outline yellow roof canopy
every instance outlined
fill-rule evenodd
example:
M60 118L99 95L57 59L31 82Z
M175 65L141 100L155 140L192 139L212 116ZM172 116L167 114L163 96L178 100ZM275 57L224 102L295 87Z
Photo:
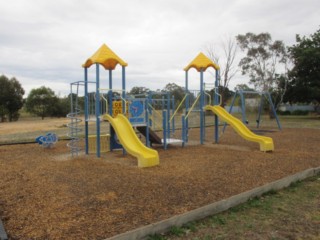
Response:
M128 64L124 61L111 50L107 45L103 44L91 57L86 60L86 61L82 66L86 68L90 67L92 64L97 63L98 63L104 66L105 69L110 70L114 70L117 64L119 64L122 66L127 66Z
M187 71L191 68L195 68L199 73L201 70L201 68L204 72L208 67L212 66L215 70L219 70L221 68L211 60L205 55L201 52L196 56L196 57L188 66L183 69L186 71Z

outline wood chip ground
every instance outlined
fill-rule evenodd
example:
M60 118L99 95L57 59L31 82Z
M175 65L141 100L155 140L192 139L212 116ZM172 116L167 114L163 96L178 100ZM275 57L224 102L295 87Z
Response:
M319 148L320 144L320 129L286 129L282 131L264 132L264 135L273 137L275 145L275 151L271 153L260 152L258 144L245 141L230 128L222 135L219 145L208 141L203 145L190 144L188 147L172 146L166 151L159 147L160 166L140 170L134 157L123 155L121 150L105 154L99 159L92 155L88 156L82 155L76 158L71 158L65 141L60 141L54 148L45 149L36 144L4 146L0 146L0 214L10 239L103 239L200 207L309 168L320 166ZM199 133L198 129L192 129L190 135L194 142L198 142ZM213 130L209 128L206 132L206 140L213 139Z

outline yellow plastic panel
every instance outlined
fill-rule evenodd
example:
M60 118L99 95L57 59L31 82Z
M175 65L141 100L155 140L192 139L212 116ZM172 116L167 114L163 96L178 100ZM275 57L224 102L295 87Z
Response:
M100 152L102 153L109 152L110 150L110 135L108 134L103 134L105 135L100 135ZM88 151L89 149L89 154L96 153L96 135L89 135L88 140L89 146Z
M263 152L269 151L273 151L274 149L273 138L257 135L252 132L237 118L228 113L225 109L220 106L213 106L207 105L206 107L205 105L205 110L209 110L213 112L220 117L226 122L230 124L241 137L249 141L256 142L260 144L260 151L265 151Z
M118 114L116 118L114 118L108 114L104 115L104 119L108 120L114 129L120 142L126 151L133 156L137 158L138 162L138 167L150 167L154 166L159 165L159 157L157 151L147 147L140 141L133 129L128 119L122 114Z
M201 70L201 68L204 72L208 67L212 66L215 70L219 70L221 68L211 60L201 52L197 55L197 56L188 66L183 69L186 71L187 71L191 68L195 68L199 73Z
M91 57L86 60L86 61L82 66L87 68L91 66L92 64L97 63L98 63L104 66L104 68L108 70L112 70L115 69L116 65L119 64L122 66L126 66L129 65L125 62L110 49L107 45L103 44Z
M123 115L122 108L122 100L117 100L112 102L112 117L116 117L119 113L122 113ZM129 102L126 102L126 112L125 114L128 118L129 114Z

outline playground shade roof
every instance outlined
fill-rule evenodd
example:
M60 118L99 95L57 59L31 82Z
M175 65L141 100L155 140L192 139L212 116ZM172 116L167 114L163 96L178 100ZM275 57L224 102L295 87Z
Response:
M86 68L89 68L92 64L97 63L101 64L105 69L110 70L114 70L117 64L120 64L121 66L125 66L129 65L118 56L105 44L103 44L91 57L86 60L86 61L82 66Z
M201 52L196 56L196 57L190 64L183 69L186 71L187 71L191 68L195 68L199 73L201 70L201 68L204 72L208 67L212 66L215 70L219 70L221 68L211 60Z

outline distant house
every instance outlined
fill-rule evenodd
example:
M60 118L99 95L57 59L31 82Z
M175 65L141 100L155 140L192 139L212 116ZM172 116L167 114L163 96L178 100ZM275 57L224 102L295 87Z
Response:
M279 111L284 111L282 112L288 111L292 112L297 110L308 111L312 112L315 111L315 105L312 104L306 105L293 104L283 103L285 104L281 104L279 108Z

